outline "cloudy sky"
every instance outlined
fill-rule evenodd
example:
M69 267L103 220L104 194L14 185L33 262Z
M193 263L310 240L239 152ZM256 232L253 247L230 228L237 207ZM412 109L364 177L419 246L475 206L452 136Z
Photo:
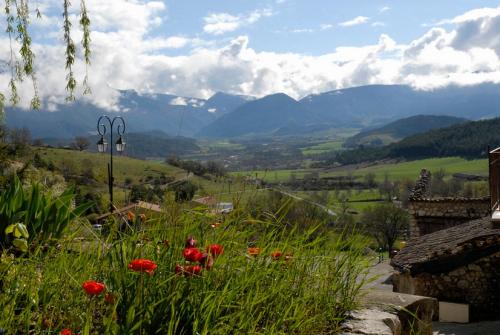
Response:
M258 96L279 92L284 92L297 99L310 94L341 88L370 84L408 84L421 89L430 89L451 84L467 85L484 82L500 82L500 8L498 0L428 0L410 1L350 0L164 0L85 0L91 20L92 62L89 72L93 94L88 99L101 106L116 107L116 89L133 89L146 93L169 93L206 99L217 91ZM62 46L62 0L40 0L30 3L33 8L37 2L43 19L33 19L31 30L34 39L39 90L47 103L63 102L65 95L64 50ZM9 60L10 49L7 36L0 34L0 59L5 63L0 69L0 91L8 92L9 71L1 71ZM78 26L79 0L74 0L72 9L74 25L73 38L77 43L82 40ZM21 89L25 103L29 102L33 85L24 82ZM83 80L85 66L80 59L75 69L79 83ZM5 17L0 17L0 24L5 24Z

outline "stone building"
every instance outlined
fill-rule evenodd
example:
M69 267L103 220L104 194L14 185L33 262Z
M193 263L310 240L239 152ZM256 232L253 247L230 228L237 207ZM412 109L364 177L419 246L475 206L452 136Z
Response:
M467 222L476 219L482 218L490 214L490 197L478 198L465 198L443 197L433 198L430 193L431 173L426 170L422 170L419 179L414 188L410 193L408 207L410 215L409 230L409 235L410 239L416 238L431 233Z
M470 320L500 319L500 148L489 152L489 181L490 197L472 199L460 198L432 198L430 192L431 175L428 171L422 170L420 177L409 198L410 224L410 242L392 259L391 264L396 270L393 276L393 291L403 293L433 297L442 302L464 304L469 307L468 312Z
M470 320L500 319L500 228L493 227L490 216L445 229L416 238L390 262L396 271L393 277L393 291L403 293L433 297L441 301L468 304L470 308Z

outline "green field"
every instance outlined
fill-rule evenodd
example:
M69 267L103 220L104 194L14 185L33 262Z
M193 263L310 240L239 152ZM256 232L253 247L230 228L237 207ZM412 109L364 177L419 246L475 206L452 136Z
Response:
M368 173L374 173L378 181L383 180L386 174L391 180L416 179L423 168L431 171L436 171L443 168L447 174L460 173L464 173L480 175L487 175L488 171L488 163L486 159L467 160L462 158L454 157L448 157L446 158L441 158L427 159L407 162L384 164L367 167L358 169L350 170L354 176L366 175ZM328 176L345 175L346 171L335 171L322 174Z
M203 154L204 153L221 151L228 150L241 150L246 149L244 145L239 143L235 143L230 140L198 140L197 143L202 149Z
M298 169L296 170L269 170L265 171L263 170L245 171L231 172L230 174L235 177L243 177L247 176L256 177L260 179L264 180L268 182L274 182L285 181L289 179L291 175L294 175L298 178L302 178L305 174L309 173L315 170L309 169Z
M268 182L278 182L288 180L292 174L297 178L301 178L308 173L319 172L321 177L336 176L346 176L351 173L354 176L363 176L369 173L374 173L377 181L383 180L386 174L392 180L417 179L421 170L425 168L431 171L436 171L443 168L449 176L454 173L464 173L480 175L487 175L488 171L488 164L486 159L467 160L462 158L454 157L448 157L446 158L439 158L419 160L406 162L378 164L371 166L357 168L352 166L341 167L330 169L311 169L254 171L233 172L233 176L256 176Z
M341 207L341 199L346 199L349 209L360 212L367 207L372 206L378 203L381 196L377 189L365 189L359 190L325 191L305 191L291 192L302 198L308 200L322 203L322 200L318 200L318 194L325 192L328 198L326 204L327 207L335 211L339 211Z
M322 143L309 147L301 148L302 153L305 155L310 155L319 154L330 151L335 150L341 150L344 142L343 138L338 140L335 140Z

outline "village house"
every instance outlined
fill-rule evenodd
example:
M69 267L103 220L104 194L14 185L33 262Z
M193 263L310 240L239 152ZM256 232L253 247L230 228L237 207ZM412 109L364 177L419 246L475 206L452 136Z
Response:
M491 197L470 199L460 198L432 198L429 193L430 172L423 170L419 180L411 193L409 201L410 221L410 242L392 259L391 264L395 269L393 277L393 291L403 293L433 297L440 301L440 317L448 310L455 308L452 316L465 322L492 319L500 319L500 230L496 217L500 217L498 210L500 179L500 148L489 152L490 172L489 176ZM460 311L465 311L465 315L459 317Z

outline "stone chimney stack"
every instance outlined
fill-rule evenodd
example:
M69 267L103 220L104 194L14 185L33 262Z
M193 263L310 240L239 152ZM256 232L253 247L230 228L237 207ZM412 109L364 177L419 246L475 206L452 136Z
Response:
M419 178L416 183L414 187L410 192L409 198L410 200L421 199L425 199L430 198L431 172L425 169L422 169Z

